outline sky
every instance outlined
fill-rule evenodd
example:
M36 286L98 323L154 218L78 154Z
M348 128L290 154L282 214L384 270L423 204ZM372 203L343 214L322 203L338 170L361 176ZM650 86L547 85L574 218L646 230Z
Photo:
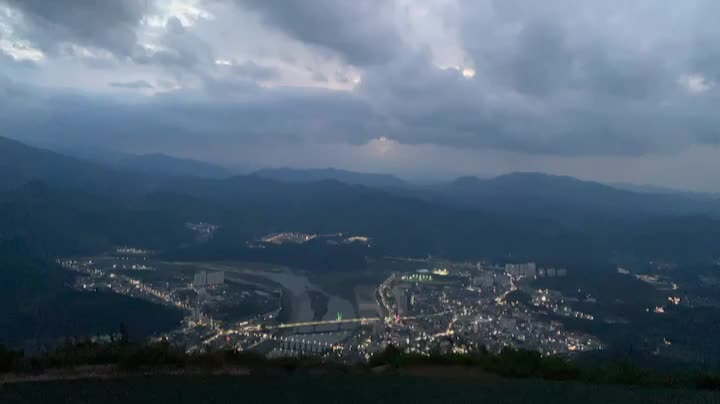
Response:
M700 191L720 192L720 23L720 2L709 0L189 0L0 0L0 136L61 149L96 149L134 153L163 153L241 167L345 168L358 171L391 173L412 179L438 179L464 175L491 176L513 171L538 171L606 182L650 184Z

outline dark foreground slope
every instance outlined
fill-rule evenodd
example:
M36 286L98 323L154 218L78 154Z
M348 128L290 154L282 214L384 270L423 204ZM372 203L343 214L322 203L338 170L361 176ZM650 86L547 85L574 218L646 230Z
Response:
M112 293L81 293L64 286L73 280L59 266L47 258L43 251L21 240L0 238L0 344L22 347L24 342L26 349L38 349L44 345L53 346L66 338L102 334L117 333L122 323L133 337L141 338L163 330L171 329L179 324L182 314L179 310Z
M718 403L720 394L712 392L672 389L647 388L535 380L503 379L495 377L434 377L418 375L369 375L343 374L315 376L306 374L229 376L197 375L153 376L138 376L105 380L79 380L9 384L0 387L0 402L7 403L186 403L224 403L251 402L318 403L383 402L387 403L416 402L458 403L465 402L518 403Z
M372 357L368 364L346 365L310 357L295 359L268 359L248 352L220 351L187 353L184 348L166 343L140 344L122 338L119 342L108 344L81 343L75 345L69 344L39 356L28 357L19 352L0 349L0 402L156 403L161 402L189 403L234 402L460 402L539 403L613 403L632 402L655 403L715 403L720 401L720 377L711 370L663 372L637 367L625 362L579 363L560 357L542 357L537 352L507 349L498 354L480 352L470 355L430 355L405 354L392 347Z

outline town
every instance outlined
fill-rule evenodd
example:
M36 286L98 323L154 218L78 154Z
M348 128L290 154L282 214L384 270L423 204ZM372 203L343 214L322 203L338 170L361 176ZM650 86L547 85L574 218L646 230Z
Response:
M603 349L603 343L595 336L565 329L557 316L573 317L583 321L594 321L593 316L572 308L577 298L563 296L559 291L532 288L530 281L538 278L567 277L566 268L542 268L531 262L500 265L448 261L439 259L416 259L387 257L388 262L402 263L403 271L390 271L379 285L357 285L354 302L328 294L299 274L288 268L247 268L242 265L171 263L156 260L151 251L122 246L106 256L58 260L62 266L76 275L73 288L85 291L105 290L170 306L182 311L185 317L179 327L153 336L185 347L189 352L216 349L248 350L272 357L318 356L324 359L352 363L364 361L391 345L408 352L429 355L433 353L469 353L482 350L498 352L507 346L537 351L544 355L571 355L575 353ZM296 243L315 237L301 233L272 234L262 240L267 243L289 242ZM367 242L364 236L343 236L344 240Z

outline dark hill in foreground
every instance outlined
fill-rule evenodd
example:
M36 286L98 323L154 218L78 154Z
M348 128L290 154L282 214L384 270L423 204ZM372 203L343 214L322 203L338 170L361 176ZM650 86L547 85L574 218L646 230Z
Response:
M371 403L375 402L410 403L426 402L445 403L483 402L494 403L583 403L587 404L600 403L711 403L720 401L720 394L700 391L596 385L571 382L553 382L537 380L510 380L493 377L480 378L457 375L448 377L426 377L415 375L363 375L345 374L320 376L271 374L258 376L222 376L202 375L168 376L139 376L107 380L80 380L11 384L0 389L0 402L46 403L50 402L117 403L238 403L274 402L293 403Z

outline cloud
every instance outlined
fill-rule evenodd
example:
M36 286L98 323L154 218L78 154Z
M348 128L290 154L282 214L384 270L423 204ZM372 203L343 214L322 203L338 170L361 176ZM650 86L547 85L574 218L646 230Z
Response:
M206 42L184 26L178 17L169 17L166 22L162 34L158 35L153 46L139 46L134 48L131 58L133 62L143 65L151 65L155 64L174 69L180 68L192 72L203 74L198 68L205 67L212 65L215 59L213 50Z
M120 88L137 90L140 89L152 89L155 87L146 81L142 80L136 80L138 81L122 82L113 82L109 83L109 87Z
M690 74L681 76L678 80L678 82L688 93L697 95L704 93L712 89L715 85L714 81L710 81L703 76L698 74Z
M17 62L38 62L45 59L45 54L40 50L17 41L4 39L0 36L0 55L8 57Z
M226 148L280 144L291 149L344 145L349 148L363 148L367 159L402 160L405 150L454 149L479 155L490 153L536 156L540 162L573 159L646 159L681 154L695 148L718 145L719 133L720 34L712 17L720 11L719 3L708 0L677 2L663 0L605 1L550 0L539 2L512 0L282 0L193 0L112 2L0 0L0 67L13 81L14 105L0 105L0 127L9 133L122 148L130 144L197 151L211 142L219 153Z
M56 52L60 42L66 41L101 49L125 56L130 55L137 44L137 30L143 15L151 9L152 3L148 0L119 1L109 0L55 0L51 1L37 0L3 0L7 5L21 14L21 24L16 27L20 35L29 39L40 48L48 52Z
M241 64L232 64L232 72L240 76L252 79L256 81L267 81L279 77L279 73L277 69L270 67L259 65L252 61L248 61Z
M329 80L327 76L321 72L317 71L313 71L315 72L312 72L312 78L314 81L321 82L328 82Z
M119 98L66 91L49 91L8 80L0 88L0 93L12 98L14 103L0 103L0 115L8 119L0 119L0 132L31 140L36 143L59 142L66 145L84 144L107 148L126 149L129 145L158 146L191 150L208 141L237 145L281 141L287 144L313 142L351 142L370 137L371 111L362 100L344 91L307 89L251 87L229 97L219 91L209 100L205 91L179 90L159 93L150 97L130 94ZM139 82L115 82L109 85L114 88L143 90L152 84Z
M368 65L388 62L404 47L403 42L391 16L390 2L382 0L361 0L347 1L325 0L306 1L300 0L235 0L239 5L260 14L265 23L280 30L300 41L333 51L341 55L350 63L356 65Z
M468 9L459 20L463 46L479 70L503 84L509 90L536 97L546 97L565 92L586 92L595 95L624 98L642 98L669 85L672 79L663 38L647 37L645 31L636 32L635 25L650 24L650 29L660 29L652 26L652 17L642 13L645 9L639 6L637 11L614 0L598 5L592 3L561 0L551 0L540 5L529 5L511 0L506 2L464 2ZM647 21L637 22L643 16L647 17ZM616 31L623 36L616 38ZM613 21L615 26L604 22Z

